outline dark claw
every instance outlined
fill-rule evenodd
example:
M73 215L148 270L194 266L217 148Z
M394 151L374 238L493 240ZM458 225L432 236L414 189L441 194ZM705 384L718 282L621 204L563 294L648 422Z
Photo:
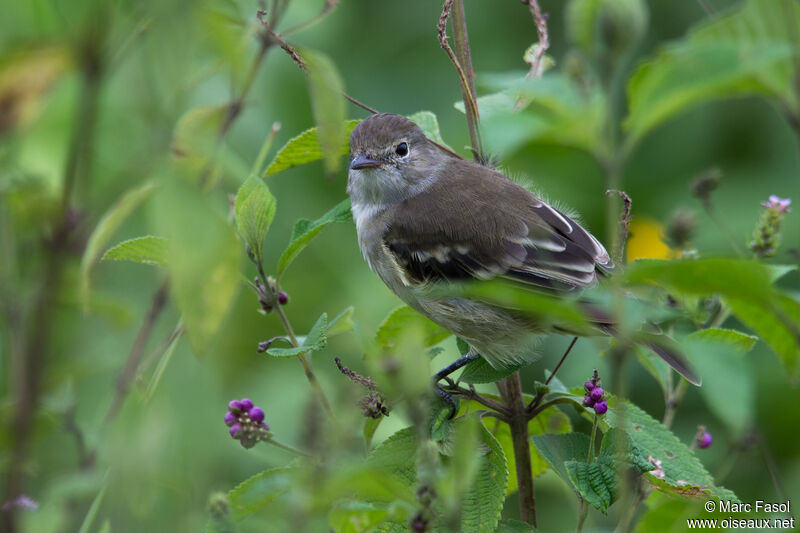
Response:
M454 418L458 410L457 404L453 396L440 385L438 383L434 383L434 389L438 396L447 403L450 408L450 412L447 420Z

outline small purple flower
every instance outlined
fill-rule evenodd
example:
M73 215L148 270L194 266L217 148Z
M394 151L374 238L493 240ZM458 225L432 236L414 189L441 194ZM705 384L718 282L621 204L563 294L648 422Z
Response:
M240 401L236 400L232 400L228 405L229 411L235 414L238 414L244 410L242 405Z
M699 448L704 449L709 448L712 443L712 435L707 432L703 434L699 440L698 444Z
M35 510L39 507L39 504L31 498L26 495L21 495L16 498L5 502L0 507L0 511L8 511L15 507L20 509Z
M259 423L263 422L265 414L263 410L259 407L252 407L248 412L250 419L254 422Z
M253 402L248 398L244 398L238 403L240 403L242 411L249 412L254 406Z
M762 206L769 209L775 209L782 213L788 213L791 211L790 207L791 199L787 198L786 199L778 197L777 195L770 195L768 201L761 202Z
M607 403L604 401L598 401L598 402L594 404L594 409L596 414L598 415L602 415L606 413L608 409Z
M230 428L230 433L231 437L236 438L238 438L239 435L242 431L242 425L239 423L234 423Z
M604 391L602 387L596 386L598 387L593 388L590 393L591 399L596 402L601 400L603 399Z
M231 426L237 421L237 419L236 415L229 411L225 413L224 421L225 419L225 424L230 427Z
M586 407L592 407L595 405L595 401L590 397L592 396L588 393L584 396L583 405Z
M584 384L584 388L587 392L591 392L596 386L592 381L586 381Z
M288 303L289 299L289 297L287 293L283 291L279 291L278 296L278 301L280 305L284 305Z

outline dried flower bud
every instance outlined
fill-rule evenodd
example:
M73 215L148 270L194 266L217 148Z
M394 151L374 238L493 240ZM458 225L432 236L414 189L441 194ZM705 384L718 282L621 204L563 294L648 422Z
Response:
M722 173L718 168L713 168L702 173L694 179L691 185L691 192L704 203L707 207L710 206L711 194L717 187L722 177Z
M667 226L665 234L666 239L669 246L675 249L684 249L689 246L697 224L696 218L693 212L686 210L677 210L672 216Z

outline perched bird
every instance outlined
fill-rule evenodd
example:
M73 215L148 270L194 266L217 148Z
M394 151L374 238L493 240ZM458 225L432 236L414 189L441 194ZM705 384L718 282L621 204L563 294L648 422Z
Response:
M374 114L358 124L351 134L348 186L360 249L370 267L401 300L468 343L471 352L435 375L437 381L480 355L494 368L537 360L536 344L541 335L555 330L553 324L492 303L441 291L448 283L499 278L561 296L593 285L614 267L608 253L599 241L575 221L502 174L484 166L446 154L411 120L396 114ZM691 383L700 381L680 354L655 342L645 343ZM596 334L614 334L614 327L609 318L587 309ZM558 328L561 333L586 334Z

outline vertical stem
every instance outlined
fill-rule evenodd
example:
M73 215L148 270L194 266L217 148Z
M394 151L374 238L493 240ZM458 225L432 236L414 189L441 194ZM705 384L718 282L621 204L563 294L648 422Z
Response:
M478 161L485 161L485 154L480 131L479 114L474 83L474 70L473 70L464 10L463 0L455 0L453 5L452 22L455 50L456 57L465 75L467 86L466 90L462 85L462 97L465 103L465 109L471 143ZM473 105L468 104L467 99L472 99Z
M523 397L519 372L515 373L496 384L511 414L509 424L513 446L518 484L518 491L520 506L520 516L522 520L536 527L537 523L535 501L534 480L533 480L527 415L525 401Z

